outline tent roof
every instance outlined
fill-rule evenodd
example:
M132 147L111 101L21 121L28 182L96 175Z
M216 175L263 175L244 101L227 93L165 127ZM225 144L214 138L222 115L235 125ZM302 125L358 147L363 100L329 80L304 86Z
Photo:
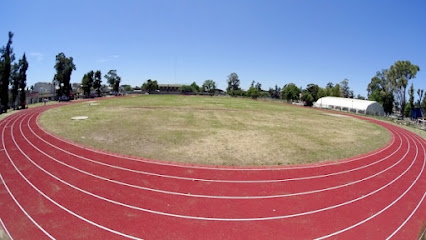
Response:
M337 97L333 97L327 96L329 97L323 97L317 100L316 105L329 105L345 107L350 108L361 109L366 110L370 105L375 104L380 104L375 101L364 100L358 99L345 98Z

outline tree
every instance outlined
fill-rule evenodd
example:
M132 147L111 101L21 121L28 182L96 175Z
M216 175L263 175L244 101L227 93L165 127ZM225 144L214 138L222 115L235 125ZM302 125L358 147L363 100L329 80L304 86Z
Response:
M88 98L90 97L91 90L93 86L94 82L94 71L90 71L83 76L82 81L82 86L84 94L85 97Z
M331 90L331 96L338 97L342 97L342 92L340 84L336 84Z
M8 95L9 91L9 85L11 70L12 63L14 60L14 56L12 46L11 48L12 43L12 39L14 34L10 31L8 34L8 41L6 47L2 47L0 51L1 54L0 61L0 105L1 103L0 109L5 112L7 112L9 97Z
M365 100L367 99L365 97L360 95L359 93L356 98L356 99Z
M189 85L182 85L178 90L182 93L184 94L187 93L193 93L193 88Z
M19 79L19 64L15 62L11 68L10 79L11 91L10 91L12 95L11 101L13 109L16 109L16 103L18 99Z
M262 91L261 87L261 83L257 82L255 86L255 87L259 92Z
M102 78L102 75L100 70L97 70L94 75L94 80L93 87L97 93L97 96L100 97L101 95Z
M158 89L158 84L156 80L152 81L151 79L148 79L141 87L142 90L148 91L148 93L152 93L150 92L154 91Z
M386 114L391 114L393 110L394 102L393 88L388 76L388 70L383 69L383 70L376 72L376 74L371 80L367 88L367 94L368 99L372 101L376 101L382 104Z
M294 101L299 99L299 94L300 96L301 90L293 83L289 83L284 86L282 92L282 98L287 100L289 102Z
M302 95L301 100L304 101L306 106L312 106L314 101L314 98L311 93L310 93L305 89L302 93Z
M208 79L210 80L205 80L202 86L202 90L205 92L207 92L211 94L214 94L214 92L216 89L216 84L214 80L212 80Z
M275 86L274 90L273 88L271 88L269 89L269 93L271 98L276 99L280 99L281 95L281 88L276 85Z
M133 88L129 85L123 85L124 90L127 92L133 91Z
M419 66L411 64L411 61L396 61L390 68L388 74L389 79L393 87L393 89L396 94L398 100L400 105L401 114L405 110L406 100L406 89L409 80L415 78L417 73L420 69Z
M409 104L407 104L404 110L405 117L409 117L411 114L411 112L414 108L414 92L415 92L413 84L411 84L410 88L408 92L409 92Z
M257 99L260 95L260 90L255 86L251 86L247 92L247 96L252 98L253 99Z
M76 70L76 66L73 62L73 58L71 57L67 58L64 53L60 52L57 56L56 54L56 62L54 67L56 71L56 73L53 80L54 85L58 86L57 96L64 96L69 97L71 88L70 83L71 75L73 70Z
M342 96L345 98L350 98L352 96L353 99L353 92L351 92L349 85L349 80L347 79L345 79L340 83Z
M29 65L24 52L23 58L19 60L19 78L18 82L19 88L18 87L19 94L18 92L19 97L19 101L22 108L24 106L26 102L26 98L25 89L27 85L26 81L27 79L26 70L27 72Z
M320 87L317 85L312 83L307 85L306 90L313 98L313 100L314 102L318 100L319 98L318 93L319 95Z
M419 108L421 105L422 100L424 92L424 90L422 89L418 89L417 92L419 98L416 104Z
M227 83L228 83L227 91L229 92L230 91L240 90L239 84L240 86L240 81L238 75L235 73L231 73L228 77Z
M200 87L195 83L197 82L193 82L190 86L192 90L192 92L197 93L200 91Z
M119 86L121 81L121 77L118 76L116 70L111 70L105 75L104 76L107 80L108 84L112 87L114 92L118 93L119 91Z

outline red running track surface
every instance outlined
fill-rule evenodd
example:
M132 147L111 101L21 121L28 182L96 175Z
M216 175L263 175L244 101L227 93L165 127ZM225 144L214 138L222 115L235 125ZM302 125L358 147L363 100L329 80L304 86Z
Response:
M387 123L357 116L387 128L393 136L388 145L373 152L356 157L335 162L287 167L213 167L163 162L116 154L89 148L64 140L45 131L38 124L39 115L52 106L47 106L23 111L3 119L0 124L0 224L10 239L273 239L419 239L425 226L426 218L426 166L425 140L408 131Z

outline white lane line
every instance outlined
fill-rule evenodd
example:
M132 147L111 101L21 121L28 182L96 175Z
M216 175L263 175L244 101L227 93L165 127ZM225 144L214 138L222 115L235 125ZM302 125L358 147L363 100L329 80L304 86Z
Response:
M47 236L51 239L56 239L51 235L38 224L25 210L22 206L16 199L10 190L8 186L4 180L0 172L0 177L1 181L5 187L7 191L15 203L30 221L38 228ZM5 147L4 140L4 138L2 138L2 143L3 147ZM4 134L5 128L3 128L2 131L2 137ZM16 119L17 117L10 118L12 119L14 118ZM7 122L10 123L11 121Z
M223 218L201 217L184 215L168 213L134 206L106 198L85 190L84 190L61 179L47 171L38 165L22 151L12 135L12 139L16 146L29 161L38 168L44 172L48 175L66 185L79 191L91 196L117 205L137 210L154 214L166 216L179 218L196 220L219 221L256 221L273 220L290 218L299 216L303 216L321 212L347 205L365 198L374 194L386 188L392 184L408 172L417 160L417 156L418 150L416 142L416 155L413 160L409 167L402 173L397 177L385 185L367 194L349 201L339 204L324 208L300 213L280 216L268 217L246 218ZM13 124L12 129L13 131Z
M292 181L307 180L322 178L343 174L348 173L366 168L379 163L389 158L398 152L402 145L402 140L399 134L400 143L399 147L392 153L383 158L378 161L374 161L366 165L351 169L327 174L311 176L303 177L282 179L268 180L226 180L197 178L183 177L163 174L159 174L155 173L131 169L101 162L72 153L54 145L37 135L33 130L29 124L30 120L29 118L27 125L31 132L38 138L47 144L61 151L78 158L97 164L121 170L135 173L165 178L192 181L212 182L225 183L241 183L245 184L250 183L272 183Z
M2 136L3 146L6 150L6 154L10 162L21 177L34 189L41 195L48 200L58 207L72 215L90 224L107 231L118 235L132 239L138 240L142 239L111 229L106 227L83 217L77 214L65 207L61 205L57 202L52 199L39 189L30 181L27 179L17 167L11 158L4 143L4 131L3 129ZM13 122L11 129L11 133L12 139L15 144L19 149L22 153L22 151L17 144L14 138L13 132L13 128L16 121ZM25 156L29 159L27 155L25 153Z
M378 212L371 216L359 222L341 230L335 232L321 237L315 239L319 240L331 237L339 234L354 228L360 225L365 223L370 220L382 213L392 206L402 198L414 185L418 180L422 174L423 173L426 162L426 155L424 155L423 164L423 165L420 172L417 176L416 178L411 184L404 192L402 195L401 195L395 200L390 204ZM424 149L423 144L421 144L423 151L424 153L425 151L425 147ZM418 150L416 147L416 157L417 159ZM417 147L417 143L415 143L416 145Z
M9 232L1 218L0 219L0 223L5 232L9 239L9 240L13 240L13 238Z
M408 143L407 151L399 160L392 165L385 169L381 171L369 176L362 179L351 182L344 184L326 188L303 192L288 194L275 195L253 196L218 196L210 195L190 194L163 190L151 188L130 184L115 180L113 180L91 173L70 165L59 160L43 151L32 143L27 138L24 133L22 129L22 123L25 120L21 120L19 124L20 133L25 140L30 145L39 152L47 157L60 164L79 172L90 176L99 179L117 184L139 189L149 191L173 195L177 195L189 197L223 199L257 199L278 198L294 196L303 195L322 192L336 189L356 184L367 180L377 176L389 170L402 162L409 152L410 146L409 140L405 135L404 137ZM402 145L402 139L399 135L401 142ZM27 124L28 126L29 121L28 119ZM387 156L390 157L391 155Z
M218 167L198 166L181 164L177 164L165 162L160 162L156 160L150 160L134 158L135 157L122 156L118 154L109 153L105 151L101 151L80 145L67 140L63 139L48 132L42 128L39 124L39 117L41 113L39 112L36 118L36 124L39 129L48 135L56 139L79 148L93 152L105 155L133 161L141 162L149 164L167 166L182 168L198 169L209 170L234 171L277 171L299 169L312 169L325 167L329 166L338 165L349 163L355 161L362 160L380 153L391 147L395 140L394 133L384 126L379 126L383 127L389 131L392 137L391 141L387 146L383 148L378 151L359 157L349 160L343 160L335 162L329 163L320 163L316 165L304 166L280 167L274 167L252 168L224 167L216 166ZM373 122L371 123L379 125L379 124Z
M386 239L388 240L392 238L401 228L405 225L414 214L415 213L422 203L426 195L426 193L424 193L421 199L417 205L411 213L399 227L388 237Z

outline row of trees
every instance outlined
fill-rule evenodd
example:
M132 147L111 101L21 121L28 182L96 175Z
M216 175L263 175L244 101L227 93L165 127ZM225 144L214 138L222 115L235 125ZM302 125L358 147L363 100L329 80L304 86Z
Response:
M92 70L85 74L84 75L82 79L82 85L83 93L86 98L91 97L91 91L93 90L95 91L97 96L99 97L101 96L102 80L102 75L100 70L97 70L96 72ZM110 70L105 76L104 74L104 78L106 78L108 83L112 88L114 92L118 93L121 80L121 77L117 75L117 71L115 70Z
M54 67L57 73L54 75L53 82L55 86L57 95L59 97L63 96L70 97L71 86L70 82L72 73L76 68L72 57L67 57L64 53L60 52L56 57L56 62ZM97 70L96 72L92 70L85 74L82 79L81 83L84 94L84 96L89 97L92 90L95 90L97 95L100 96L101 94L102 80L102 76L101 71ZM117 70L110 70L104 77L106 78L108 83L113 89L113 91L118 92L119 90L119 86L121 81L121 77L117 75Z
M193 94L204 93L208 93L213 94L216 90L216 85L215 81L208 79L210 80L205 80L201 87L195 82L194 82L190 85L182 85L179 89L180 92L184 94L193 93ZM147 81L142 84L141 89L149 93L152 93L159 89L158 83L157 80L153 80L149 79Z
M9 106L9 102L11 102L13 108L25 108L26 96L25 97L26 79L26 72L29 66L25 53L23 54L22 58L15 62L15 56L13 52L12 44L12 40L14 35L11 31L8 34L8 40L7 44L0 49L0 99L0 113L6 112ZM9 85L11 85L11 96L9 96Z
M419 95L419 99L415 104L414 99L414 87L412 83L409 92L409 104L406 104L406 93L409 80L414 79L420 70L419 66L413 64L409 61L397 61L388 69L384 69L377 72L375 76L371 80L367 87L368 97L369 100L377 101L382 104L386 113L388 114L392 113L394 107L407 117L411 114L411 110L417 107L422 107L425 112L426 110L426 101L424 97L424 90L418 88L417 94Z
M281 99L289 101L297 101L301 100L305 102L306 105L310 106L321 97L330 96L354 98L354 94L352 90L350 90L348 79L344 79L341 83L335 85L331 82L327 84L325 88L322 88L317 85L312 83L307 85L305 89L299 87L294 83L290 83L281 88L276 85L274 89L270 87L268 91L262 90L262 85L258 82L252 81L250 88L246 91L240 88L240 79L236 73L232 73L228 75L227 84L228 84L227 91L228 95L233 96L251 97L251 98L255 99L259 97L269 97L275 99ZM359 96L357 97L361 98L363 97Z

